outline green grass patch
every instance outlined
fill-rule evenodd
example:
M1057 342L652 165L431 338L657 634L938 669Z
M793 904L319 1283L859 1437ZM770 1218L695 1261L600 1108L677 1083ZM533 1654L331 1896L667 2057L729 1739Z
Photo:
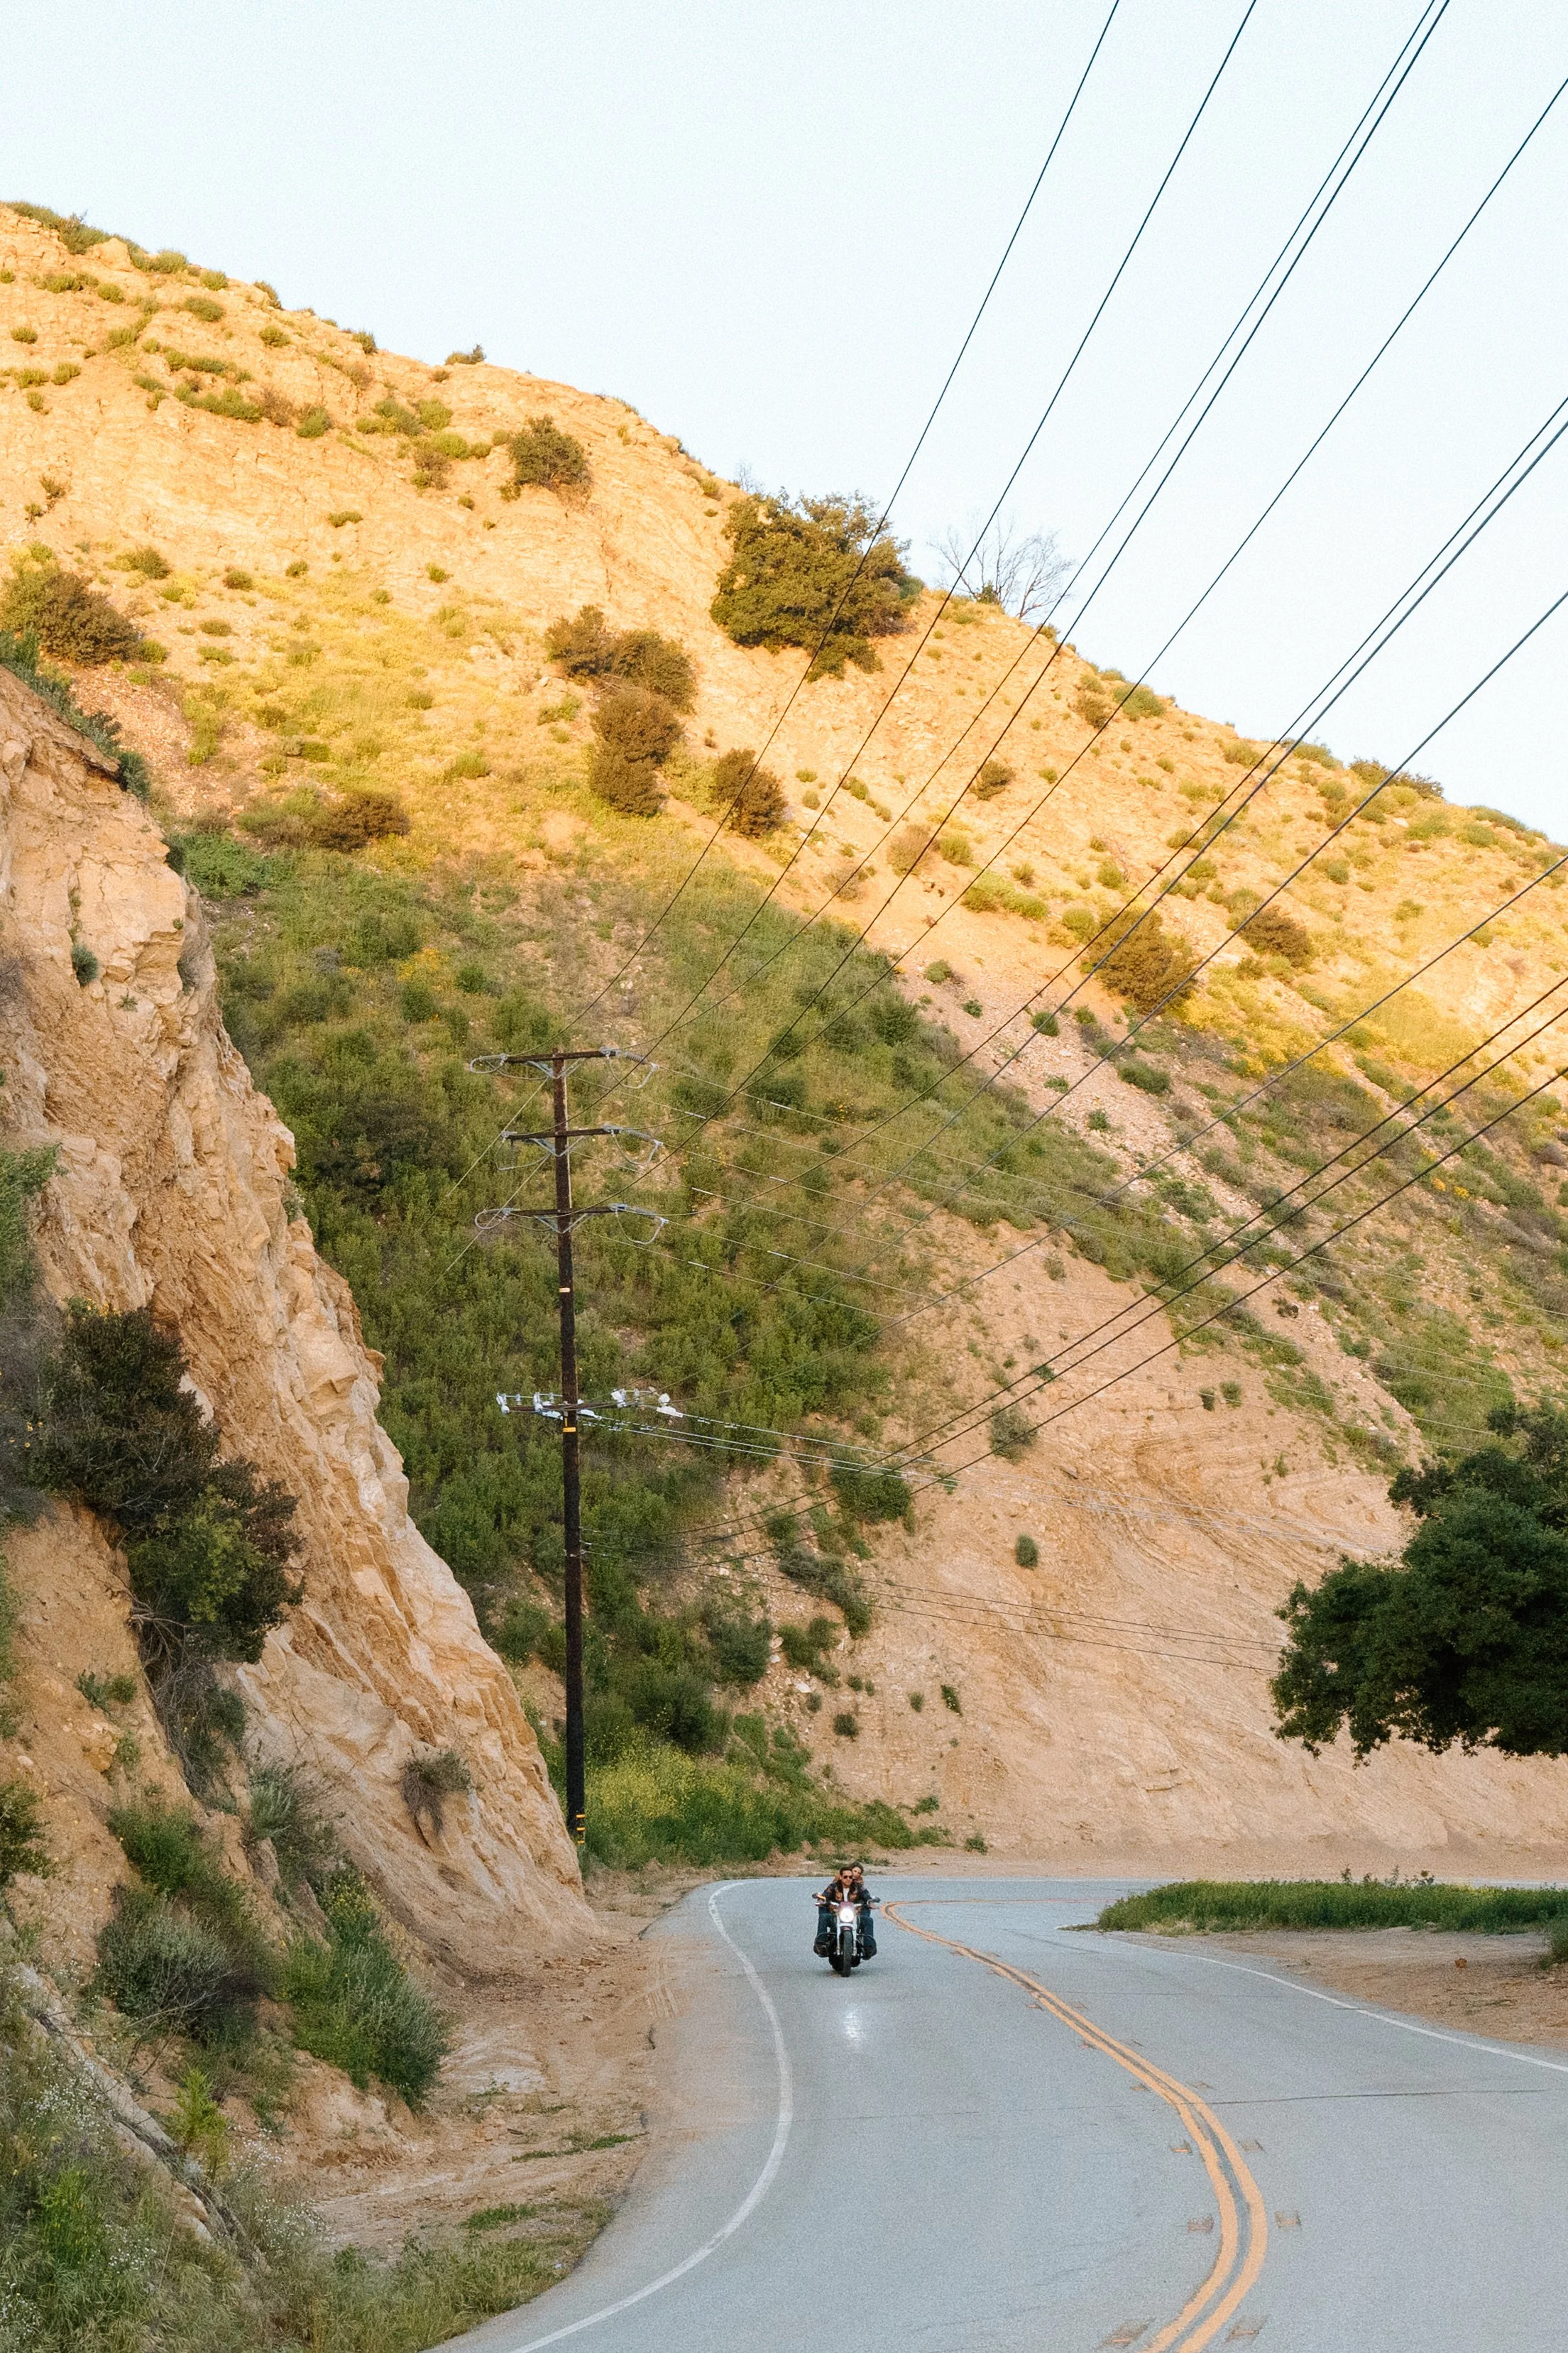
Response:
M647 1745L589 1777L587 1794L587 1852L612 1868L633 1869L649 1862L707 1864L743 1861L759 1862L807 1846L906 1848L939 1841L932 1833L914 1833L895 1808L878 1802L861 1808L832 1798L808 1778L793 1742L788 1750L772 1750L760 1768L738 1755L725 1761L689 1757L668 1747Z
M1276 1928L1300 1929L1415 1926L1506 1934L1568 1920L1568 1888L1472 1887L1422 1879L1394 1883L1340 1881L1180 1882L1117 1900L1101 1912L1095 1925L1100 1929L1207 1931Z

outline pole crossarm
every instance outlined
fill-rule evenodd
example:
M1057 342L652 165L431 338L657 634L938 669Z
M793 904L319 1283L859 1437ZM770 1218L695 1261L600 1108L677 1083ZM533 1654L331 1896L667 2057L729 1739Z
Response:
M602 1060L615 1060L641 1064L648 1061L648 1058L612 1045L588 1050L552 1050L541 1053L504 1053L471 1058L465 1067L475 1075L494 1075L514 1068L526 1068L552 1076L557 1065Z
M537 1222L556 1232L574 1230L578 1224L599 1216L633 1216L651 1220L656 1233L644 1242L634 1241L634 1247L646 1248L669 1220L668 1217L631 1204L621 1202L572 1208L566 1211L505 1206L481 1211L475 1216L474 1226L482 1235L512 1219Z

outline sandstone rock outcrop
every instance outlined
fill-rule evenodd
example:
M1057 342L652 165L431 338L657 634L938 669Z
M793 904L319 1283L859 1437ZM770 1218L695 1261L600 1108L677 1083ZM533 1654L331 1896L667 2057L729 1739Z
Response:
M398 1918L427 1946L470 1972L503 1971L581 1935L587 1922L577 1867L537 1746L506 1669L482 1640L468 1599L411 1522L401 1460L376 1420L378 1360L364 1346L349 1287L321 1261L289 1190L292 1142L225 1034L198 903L166 861L163 842L142 805L120 787L108 763L8 672L0 671L0 1056L4 1142L13 1149L52 1144L58 1158L38 1217L37 1249L49 1293L120 1310L148 1303L180 1332L195 1381L233 1451L245 1453L297 1496L305 1598L241 1678L255 1746L308 1767L324 1788L346 1850L371 1875ZM411 1817L398 1785L412 1757L452 1746L473 1772L473 1793L447 1806L441 1831ZM47 1530L18 1540L22 1555L69 1552L69 1517L51 1514Z

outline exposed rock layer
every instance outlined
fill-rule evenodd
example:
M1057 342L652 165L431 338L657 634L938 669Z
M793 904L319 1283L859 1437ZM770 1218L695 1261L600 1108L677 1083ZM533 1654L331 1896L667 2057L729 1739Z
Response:
M232 1449L296 1494L306 1598L241 1678L258 1746L310 1766L327 1787L343 1841L411 1931L465 1969L501 1971L579 1935L587 1921L576 1867L538 1749L506 1670L481 1639L469 1600L411 1522L401 1460L376 1421L378 1359L364 1347L350 1290L320 1259L289 1194L292 1143L224 1032L197 902L165 861L163 842L142 806L119 789L103 763L15 679L0 671L0 897L8 977L0 1014L6 1145L56 1146L58 1170L43 1197L37 1249L49 1293L119 1311L147 1303L180 1333L195 1381ZM474 1793L447 1804L443 1832L414 1822L398 1786L411 1757L453 1746L473 1770ZM71 1523L57 1514L22 1550L47 1549L66 1574ZM84 984L70 960L75 938L90 938L100 971Z

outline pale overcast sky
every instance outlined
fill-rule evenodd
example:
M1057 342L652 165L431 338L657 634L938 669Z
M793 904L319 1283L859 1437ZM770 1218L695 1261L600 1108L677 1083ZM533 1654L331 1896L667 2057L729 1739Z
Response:
M891 490L1034 177L1110 1L792 6L447 5L59 0L7 50L6 190L247 277L422 357L481 340L491 358L629 399L712 465L793 490ZM1425 306L1202 617L1154 667L1155 684L1254 734L1281 730L1568 390L1568 97L1564 98ZM1568 14L1542 0L1450 0L1401 98L1218 407L1076 635L1086 651L1137 675L1335 406L1568 69ZM1174 415L1418 18L1419 0L1261 0L1142 244L1008 503L1022 526L1053 526L1069 553L1087 551ZM933 537L997 498L1243 14L1247 0L1122 0L1085 97L894 522L929 577ZM1340 754L1400 758L1568 583L1568 438L1321 732ZM1568 607L1418 762L1456 797L1495 803L1568 834Z

